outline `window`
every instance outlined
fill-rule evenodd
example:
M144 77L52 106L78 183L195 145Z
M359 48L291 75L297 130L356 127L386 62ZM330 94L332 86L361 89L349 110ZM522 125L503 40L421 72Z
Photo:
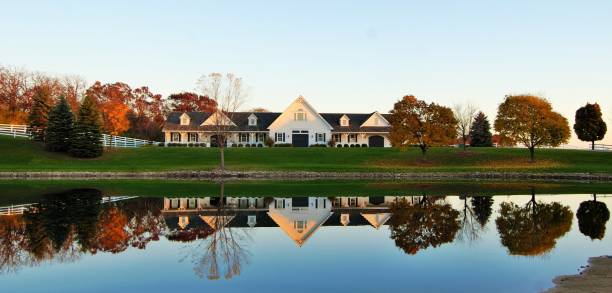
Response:
M357 141L357 134L352 133L354 134L349 134L348 138L348 142L352 142L356 143Z
M285 208L285 200L283 199L276 199L275 202L275 208L278 209Z
M181 134L177 132L172 132L171 135L171 142L180 142L181 140Z
M256 133L256 141L259 142L265 142L266 138L267 138L267 134L265 133Z
M341 126L348 126L349 124L349 123L348 119L343 118L342 120L341 118Z
M250 117L248 120L248 125L251 126L256 126L257 124L257 118L253 117Z
M180 117L180 125L189 125L190 123L190 119L188 115L184 114Z
M239 136L239 142L248 142L249 140L249 133L240 133Z
M306 227L306 221L294 221L294 227L297 231L299 233L303 232L303 231Z
M247 219L247 224L251 227L255 226L256 224L256 215L249 215Z
M306 119L306 114L302 111L304 110L300 109L298 111L294 113L294 120L297 121L305 121Z
M285 142L285 133L276 133L276 142Z
M192 132L188 133L188 141L191 142L198 142L198 133L197 133Z
M326 140L326 134L324 133L316 133L316 142L325 142Z
M336 142L341 142L341 134L333 134L333 140Z

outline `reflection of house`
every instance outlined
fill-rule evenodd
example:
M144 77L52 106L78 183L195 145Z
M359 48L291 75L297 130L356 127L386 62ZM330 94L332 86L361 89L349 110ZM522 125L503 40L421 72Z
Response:
M163 211L169 229L189 229L197 227L202 227L216 229L220 227L233 227L237 228L256 227L279 227L300 247L322 226L363 226L368 225L378 229L390 219L389 205L400 198L395 196L380 196L378 197L338 197L331 199L324 197L256 198L252 197L224 197L222 203L220 198L214 197L192 198L164 198L164 206ZM219 206L223 207L221 213Z
M227 146L264 146L265 139L269 137L279 144L289 144L296 146L325 145L331 140L344 147L354 146L387 147L391 146L388 136L391 125L387 120L388 116L375 111L370 113L318 113L301 95L283 112L234 112L228 115L222 113L186 112L172 112L168 115L163 130L166 143L178 143L182 144L193 143L204 144L208 146L217 146L223 139L216 131L220 125L228 128L226 142Z

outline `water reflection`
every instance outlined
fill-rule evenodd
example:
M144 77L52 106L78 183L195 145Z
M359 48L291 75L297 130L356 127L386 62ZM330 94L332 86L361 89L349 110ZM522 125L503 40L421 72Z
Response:
M221 184L221 194L215 197L172 197L160 198L106 197L97 189L77 189L42 195L38 203L9 209L0 209L0 272L6 273L41 264L75 262L85 255L93 255L100 252L118 254L133 248L144 249L161 238L185 246L183 258L191 261L196 275L208 279L231 278L238 276L251 257L249 247L255 242L250 233L259 228L273 228L281 230L298 247L304 246L323 227L346 229L357 226L379 230L388 228L390 238L398 249L410 256L458 241L475 244L490 227L496 228L499 235L499 241L509 255L530 256L543 255L553 250L558 242L571 228L574 215L569 206L558 202L542 202L533 193L528 201L519 202L509 197L494 207L495 198L487 196L461 196L449 202L449 197L425 195L418 196L266 197L226 197ZM581 202L576 214L580 232L594 240L604 239L605 227L610 215L606 205L594 196L592 200ZM495 224L490 224L492 215L496 215Z

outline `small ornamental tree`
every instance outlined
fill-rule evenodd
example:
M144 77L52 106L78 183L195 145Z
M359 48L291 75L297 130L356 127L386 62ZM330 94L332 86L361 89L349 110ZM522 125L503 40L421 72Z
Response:
M568 120L560 114L553 111L550 103L546 100L540 97L528 95L519 95L517 96L506 96L504 102L499 106L497 117L494 124L496 130L502 137L506 137L524 145L529 149L531 161L534 162L534 153L536 147L547 146L555 147L567 142L570 136L570 130Z
M38 141L44 141L45 137L45 132L47 125L49 112L52 104L51 97L51 90L47 87L38 86L34 88L34 94L32 100L32 107L28 118L30 130L32 135L32 138Z
M418 145L424 157L429 147L434 146L444 146L453 144L456 137L457 122L451 109L434 103L428 104L424 101L419 100L412 96L406 96L394 104L394 109L391 111L390 122L392 126L390 134L391 143L396 147L401 147L414 145Z
M470 146L475 147L492 147L492 134L490 130L490 124L487 117L483 112L479 112L474 119L471 127L469 137L470 135Z
M58 101L57 104L53 107L48 116L48 122L45 134L45 145L47 150L57 152L64 152L69 150L70 144L70 138L72 134L73 120L73 116L68 103L63 95Z
M603 139L607 130L606 124L602 118L600 107L597 103L593 104L588 103L576 111L575 118L574 130L580 140L591 142L591 149L594 150L594 142Z
M69 152L73 157L88 158L99 157L102 154L103 148L101 140L101 129L100 122L101 118L95 102L92 97L86 96L79 109L78 117L74 125L71 144Z

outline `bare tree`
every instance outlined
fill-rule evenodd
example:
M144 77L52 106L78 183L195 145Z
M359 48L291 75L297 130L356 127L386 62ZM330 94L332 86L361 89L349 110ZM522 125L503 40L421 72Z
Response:
M208 75L202 76L198 82L204 95L215 101L217 106L216 112L212 114L212 124L217 141L217 144L220 150L220 163L219 168L222 173L225 169L225 162L224 151L230 131L236 125L232 123L234 114L242 105L246 98L246 93L242 79L230 73L223 75L219 73L212 73Z
M459 122L457 123L458 133L462 136L463 150L466 151L467 137L470 132L471 126L474 118L476 114L477 110L476 106L469 103L463 104L456 104L453 106L453 110L455 117L455 119Z

